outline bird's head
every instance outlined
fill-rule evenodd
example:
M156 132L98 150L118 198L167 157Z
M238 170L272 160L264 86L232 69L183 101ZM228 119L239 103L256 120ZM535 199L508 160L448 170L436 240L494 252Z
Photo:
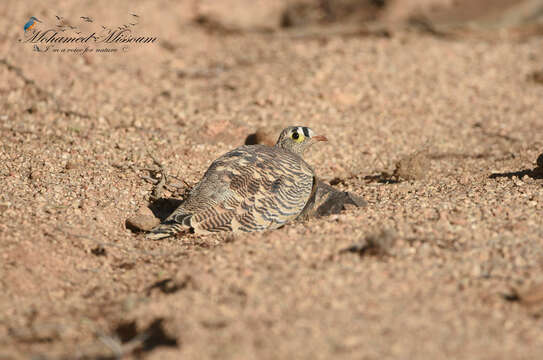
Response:
M321 141L327 141L327 137L320 135L316 135L310 128L301 126L291 126L284 129L281 133L279 137L275 146L279 147L283 149L287 150L302 156L305 150L315 143Z
M29 19L31 20L39 22L42 22L35 17L33 16Z

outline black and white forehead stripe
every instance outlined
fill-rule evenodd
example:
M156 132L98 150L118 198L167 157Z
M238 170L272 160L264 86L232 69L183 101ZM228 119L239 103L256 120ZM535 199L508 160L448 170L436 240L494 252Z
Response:
M303 133L305 137L312 137L313 135L313 134L312 130L307 127L298 127L297 130L298 132L302 132Z

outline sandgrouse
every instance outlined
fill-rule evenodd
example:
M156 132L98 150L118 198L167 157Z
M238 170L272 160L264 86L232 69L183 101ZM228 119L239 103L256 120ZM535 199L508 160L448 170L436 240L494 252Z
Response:
M164 222L153 229L146 236L150 239L159 239L172 236L181 232L189 232L199 234L224 231L247 232L278 228L290 221L296 219L301 213L315 191L317 182L313 169L302 158L304 151L316 142L328 140L324 136L316 135L309 127L291 126L282 131L275 146L255 145L241 146L221 156L211 164L198 184L193 188L188 197Z

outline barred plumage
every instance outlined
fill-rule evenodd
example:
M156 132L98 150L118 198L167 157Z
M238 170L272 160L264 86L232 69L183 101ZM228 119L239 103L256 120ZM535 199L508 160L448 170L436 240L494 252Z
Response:
M303 152L315 142L327 140L322 136L314 136L310 128L303 127L289 127L283 130L276 145L272 147L261 145L241 146L225 154L213 162L204 175L201 181L195 186L186 200L160 225L155 228L146 236L151 239L158 239L171 236L183 231L205 234L222 231L239 231L250 232L277 228L293 220L301 213L315 189L316 181L314 171L302 158Z

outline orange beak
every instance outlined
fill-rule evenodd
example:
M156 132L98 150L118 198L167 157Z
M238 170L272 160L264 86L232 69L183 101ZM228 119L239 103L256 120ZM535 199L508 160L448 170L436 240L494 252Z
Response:
M313 136L312 139L314 139L316 141L328 141L328 140L325 136L321 135L315 135L317 136Z

